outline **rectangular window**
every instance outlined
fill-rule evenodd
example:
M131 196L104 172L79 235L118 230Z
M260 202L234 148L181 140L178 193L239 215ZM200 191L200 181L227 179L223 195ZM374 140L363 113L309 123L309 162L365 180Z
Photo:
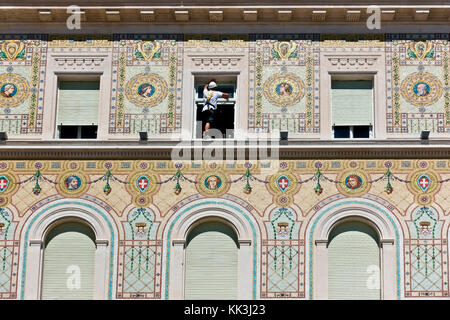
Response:
M100 81L59 81L58 86L57 115L58 137L61 139L96 139L97 135L99 94Z
M195 137L201 139L208 118L203 110L204 106L204 86L212 79L216 79L217 87L213 90L228 94L229 96L228 100L220 97L217 102L217 109L213 117L213 121L209 127L221 131L221 137L225 139L232 139L234 136L235 114L237 89L237 76L229 75L224 76L215 75L210 76L196 76L194 83L194 99L196 120Z
M334 138L345 138L349 139L358 138L371 138L373 119L373 80L332 80L331 85L331 96L332 118Z

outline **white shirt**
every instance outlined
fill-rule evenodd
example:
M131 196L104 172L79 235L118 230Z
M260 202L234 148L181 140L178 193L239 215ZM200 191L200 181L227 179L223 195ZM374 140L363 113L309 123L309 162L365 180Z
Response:
M203 96L204 96L203 100L204 102L204 106L202 110L202 112L210 109L215 110L217 109L217 100L223 96L223 93L219 91L210 90L204 89ZM209 104L207 104L207 102L209 99Z

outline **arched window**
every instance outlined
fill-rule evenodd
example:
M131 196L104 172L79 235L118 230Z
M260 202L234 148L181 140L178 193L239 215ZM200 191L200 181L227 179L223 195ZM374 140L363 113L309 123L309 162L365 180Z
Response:
M187 238L185 280L185 299L221 299L226 300L237 299L238 291L238 245L237 236L233 229L224 223L213 221L201 223L190 231Z
M44 242L42 288L41 299L52 300L66 299L69 300L82 299L84 300L93 299L94 293L94 285L95 253L96 249L95 240L95 235L92 229L83 223L77 222L64 222L53 227L48 233Z
M358 299L365 300L381 298L380 281L380 252L379 237L376 231L368 225L362 222L356 221L347 221L339 224L330 232L328 243L328 299Z

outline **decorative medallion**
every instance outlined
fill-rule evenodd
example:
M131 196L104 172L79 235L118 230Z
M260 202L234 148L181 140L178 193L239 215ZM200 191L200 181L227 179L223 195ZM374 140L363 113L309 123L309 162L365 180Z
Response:
M142 73L134 76L129 81L126 85L125 93L128 100L138 106L143 107L153 107L157 105L163 101L166 97L168 93L168 86L166 82L162 77L157 74L151 73Z
M220 172L216 171L211 171L201 175L196 185L199 190L203 194L211 196L217 196L225 193L229 188L229 184L227 183L227 179L226 175Z
M141 173L136 173L131 176L129 181L133 181L126 185L131 194L136 194L141 197L144 192L146 196L147 195L152 194L157 190L159 186L157 176L149 174L145 174Z
M86 191L88 187L87 179L82 173L78 172L69 171L61 176L60 182L57 186L60 191L65 195L71 197L78 197Z
M277 180L277 185L279 189L283 192L285 192L290 185L290 181L288 177L285 175L281 175Z
M407 78L403 80L401 86L401 93L404 99L410 103L416 106L428 106L433 104L438 101L441 96L443 92L442 85L439 79L435 76L429 73L425 72L418 72L410 74Z
M337 177L338 182L337 187L342 193L347 194L353 196L358 196L363 194L367 192L370 188L369 177L361 170L351 168L344 171Z
M0 196L0 207L7 207L9 203L9 199L8 197Z
M267 100L273 104L280 107L285 107L292 106L299 102L303 98L305 89L304 83L300 78L295 75L291 73L283 73L281 74L275 74L270 77L264 84L264 94Z
M146 60L155 59L161 59L161 46L159 42L157 41L139 41L136 45L134 54L135 54L136 59Z
M295 193L299 190L300 186L298 182L298 178L290 172L283 171L278 173L271 176L268 184L267 185L272 194L276 195L283 194L290 194Z
M274 200L273 201L275 204L276 205L280 207L287 207L291 206L293 202L293 198L292 195L280 194L282 195L278 195L274 196Z
M0 175L0 193L2 193L7 189L10 184L10 182L7 176L3 175Z
M23 103L30 93L30 87L28 81L20 75L11 73L0 74L0 107L15 107Z
M276 41L271 44L271 57L274 59L286 60L289 59L294 59L298 57L298 46L295 42L291 41Z
M10 61L17 60L22 60L26 58L25 47L25 43L20 40L6 40L1 43L0 60L6 60Z
M140 190L138 191L144 192L147 190L150 184L150 182L149 178L145 175L142 175L138 177L136 181L137 187Z
M431 181L429 176L426 174L421 174L417 179L417 183L420 189L424 192L425 192L429 189Z
M355 174L351 174L345 178L344 184L348 189L355 190L361 187L363 183L363 181L361 177L359 175Z
M142 195L138 195L134 197L133 198L133 204L138 207L144 207L148 206L151 202L150 200L151 197L146 196Z
M409 47L407 51L408 57L412 59L424 60L425 59L430 59L434 58L434 47L433 43L428 41L424 42L425 41L420 41L414 42L415 41L411 42Z
M73 191L78 189L82 186L82 182L81 178L76 175L70 175L64 179L64 185L67 190Z
M439 186L439 178L435 172L431 170L425 171L427 172L422 171L418 171L414 172L408 176L407 180L411 182L407 184L407 185L410 190L415 194L424 196L424 194L431 195L436 192ZM420 204L424 201L419 201Z

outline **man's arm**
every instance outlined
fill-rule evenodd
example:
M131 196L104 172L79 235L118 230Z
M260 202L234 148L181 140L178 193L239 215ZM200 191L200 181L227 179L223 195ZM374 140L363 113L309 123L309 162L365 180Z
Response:
M222 93L222 96L220 97L227 99L228 100L230 96L228 93Z

